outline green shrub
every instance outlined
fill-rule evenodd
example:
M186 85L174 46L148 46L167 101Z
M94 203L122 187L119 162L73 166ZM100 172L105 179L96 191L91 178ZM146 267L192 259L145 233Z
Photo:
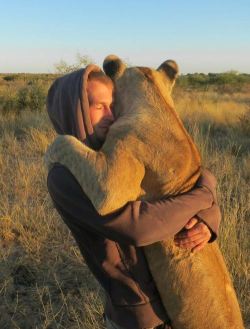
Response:
M42 89L42 87L36 84L32 84L29 91L29 108L33 111L41 111L43 108L45 104L46 95L44 89Z
M33 111L41 111L45 105L46 93L44 89L41 85L34 83L33 83L23 88L18 91L17 96L17 107L19 111L29 109Z
M9 113L11 113L16 112L17 108L16 107L16 98L14 97L7 97L1 96L0 99L0 112L1 112L5 115Z
M181 74L177 80L177 86L181 87L185 89L191 89L208 90L208 88L212 89L221 93L230 93L237 92L241 91L244 85L250 84L250 74L241 74L237 72L233 71L222 73L210 73L206 74L202 73L197 73L182 75Z
M17 98L16 102L17 104L17 108L19 111L27 109L29 106L29 88L25 87L19 90L17 94Z
M16 80L17 76L16 74L10 74L12 75L7 75L2 78L6 81L12 81Z
M10 112L15 112L16 110L16 99L14 98L10 98L6 100L4 104L4 111L5 113Z

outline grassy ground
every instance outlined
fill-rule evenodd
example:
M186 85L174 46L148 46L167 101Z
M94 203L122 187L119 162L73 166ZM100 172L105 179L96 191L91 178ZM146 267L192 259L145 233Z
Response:
M77 247L68 231L53 208L46 187L46 173L42 165L42 158L47 146L55 136L45 113L24 112L17 115L0 115L0 235L0 329L24 329L34 328L45 329L78 329L103 328L102 317L102 293L97 283L86 267ZM250 151L249 118L250 92L227 95L210 91L204 92L193 91L187 92L177 88L174 98L177 108L198 145L203 157L204 164L214 173L218 180L218 197L223 214L219 242L231 273L246 323L250 317L248 289L249 277L248 271L249 227L248 223L250 212L250 192L249 188L250 174Z

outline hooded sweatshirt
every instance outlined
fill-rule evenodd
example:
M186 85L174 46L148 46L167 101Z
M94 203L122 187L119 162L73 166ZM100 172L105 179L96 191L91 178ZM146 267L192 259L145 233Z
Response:
M47 184L49 192L56 208L64 221L71 231L88 266L105 291L105 315L120 327L131 329L152 328L169 320L162 304L148 267L142 247L164 239L171 238L183 228L190 218L196 215L207 224L211 231L212 236L209 242L214 241L217 236L221 215L216 199L216 180L210 172L205 170L194 188L190 191L179 196L152 202L135 201L130 202L118 211L106 216L100 216L94 208L75 178L68 169L59 164L55 164L48 174ZM95 64L64 76L55 81L48 92L47 107L49 116L58 134L71 134L94 149L98 149L102 146L95 140L89 114L89 107L86 87L88 75L92 71L101 71Z
M74 136L84 143L88 144L91 148L96 149L100 148L101 144L95 137L89 114L89 105L87 92L86 88L88 77L91 72L97 72L101 70L97 65L89 65L85 69L81 69L59 78L55 81L49 90L47 98L47 108L50 119L55 129L58 134L65 134Z

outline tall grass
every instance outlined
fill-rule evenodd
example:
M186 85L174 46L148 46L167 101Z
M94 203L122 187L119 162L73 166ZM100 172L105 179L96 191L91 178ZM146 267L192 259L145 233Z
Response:
M46 188L46 173L42 164L43 154L55 135L45 113L26 112L16 115L0 116L0 194L0 328L7 329L18 328L22 329L35 328L44 329L65 328L69 329L84 328L104 328L102 320L102 292L83 260L77 247L68 230L59 217L53 207ZM248 267L248 256L249 240L247 236L249 213L250 148L248 130L242 129L240 117L248 115L248 106L247 95L226 99L224 95L195 92L191 95L180 90L175 94L176 106L199 147L206 167L210 168L218 180L218 196L223 215L223 219L220 230L219 242L232 276L246 323L250 316L247 288L249 284Z

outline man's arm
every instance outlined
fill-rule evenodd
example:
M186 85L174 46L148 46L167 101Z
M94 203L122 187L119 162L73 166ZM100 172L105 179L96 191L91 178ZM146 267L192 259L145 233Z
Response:
M146 245L172 237L184 227L188 220L200 211L211 207L213 202L213 196L209 188L201 184L196 188L189 192L176 197L165 199L155 202L143 202L139 201L131 202L116 212L105 216L100 216L95 209L90 201L84 193L76 180L69 170L61 165L56 165L49 171L47 183L49 192L60 215L77 224L97 232L110 239L122 243L131 244L139 247ZM207 185L211 184L207 181Z
M207 170L203 170L203 174L199 180L198 185L207 186L210 190L213 195L214 200L212 206L207 209L199 211L194 218L189 221L182 230L175 235L174 240L177 246L184 248L190 249L193 251L198 251L202 249L208 242L210 243L214 241L217 237L217 235L221 218L221 213L217 202L216 187L216 180L214 176ZM207 178L210 182L208 185Z

